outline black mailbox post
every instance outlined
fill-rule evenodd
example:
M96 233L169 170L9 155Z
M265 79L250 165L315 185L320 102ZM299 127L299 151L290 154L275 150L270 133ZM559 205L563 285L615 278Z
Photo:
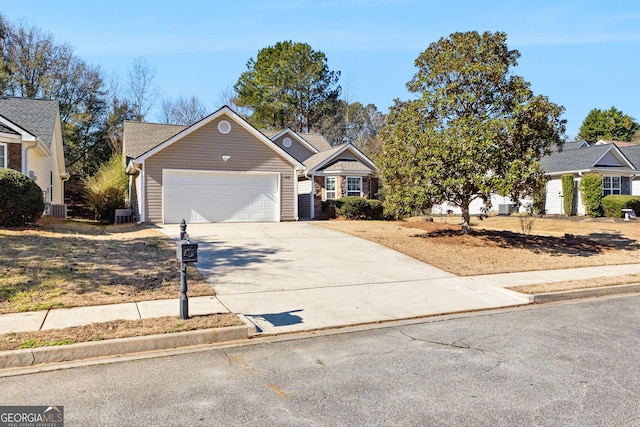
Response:
M197 262L197 253L198 245L185 240L182 240L177 243L177 259L183 263L193 263Z
M180 267L181 274L180 291L180 319L189 319L188 308L187 285L186 271L187 264L197 262L197 255L198 245L194 243L191 243L188 235L186 231L186 221L183 219L180 225L181 232L180 237L181 240L177 242L177 248L176 255L181 264Z

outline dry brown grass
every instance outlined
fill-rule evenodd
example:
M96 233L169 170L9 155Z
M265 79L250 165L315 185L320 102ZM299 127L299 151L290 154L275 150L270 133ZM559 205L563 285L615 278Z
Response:
M417 217L406 221L330 221L317 224L338 230L382 244L424 262L461 276L579 267L636 263L640 262L640 224L636 222L615 221L610 219L594 220L583 218L562 219L548 218L536 218L530 235L523 235L518 217L492 217L482 220L472 220L473 232L467 235L460 234L460 218L452 217L435 218L431 223Z
M132 224L112 226L101 226L94 223L77 221L42 221L30 227L0 230L0 314L63 307L86 306L161 299L175 299L179 297L179 263L175 258L175 242L151 227ZM62 329L0 335L0 350L70 344L74 343L230 326L243 324L234 313L190 317L186 320L168 317L130 321L114 321ZM213 288L207 284L196 268L188 268L189 296L214 295Z
M611 286L640 283L640 274L629 274L627 275L600 277L594 278L587 280L577 280L560 282L526 285L513 286L507 288L518 292L528 294L538 294L565 291L590 288Z
M166 317L128 321L122 320L106 322L55 330L50 330L33 332L15 333L0 335L0 351L48 346L65 345L76 343L105 340L109 339L151 335L234 326L243 324L233 313L212 315L194 316L186 320L181 320L176 317Z
M175 242L153 228L132 224L108 226L100 226L93 223L73 221L43 221L28 228L0 229L0 313L41 310L50 308L95 305L173 298L179 297L179 263L175 258ZM196 268L188 268L189 296L214 295L212 287L206 283Z

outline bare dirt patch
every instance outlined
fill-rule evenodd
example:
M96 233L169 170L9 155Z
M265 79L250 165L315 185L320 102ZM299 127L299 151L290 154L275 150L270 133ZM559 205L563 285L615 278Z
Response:
M97 341L118 338L174 333L186 331L236 326L244 324L233 314L214 314L216 315L194 316L186 320L182 320L176 317L166 317L128 321L123 320L106 322L55 330L5 334L0 336L0 351L49 346L66 345L75 343Z
M179 297L179 263L175 258L175 243L163 234L149 226L132 224L103 226L92 223L73 221L42 221L28 228L0 229L0 313L42 310L53 308L109 304ZM214 295L212 287L206 283L196 268L188 268L189 296Z
M460 232L459 217L442 217L430 222L418 218L407 221L331 221L318 223L318 225L338 230L379 243L434 266L458 275L473 275L594 266L636 263L640 262L640 223L608 220L535 218L531 234L521 233L521 225L517 217L491 217L481 221L474 219L472 233L465 235Z

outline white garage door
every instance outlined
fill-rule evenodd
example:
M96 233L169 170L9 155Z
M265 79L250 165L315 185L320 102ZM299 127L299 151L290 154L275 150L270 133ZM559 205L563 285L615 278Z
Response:
M278 174L231 173L202 171L185 171L165 170L163 176L163 205L164 223L179 223L183 219L190 223L225 222L256 222L279 221L279 204Z

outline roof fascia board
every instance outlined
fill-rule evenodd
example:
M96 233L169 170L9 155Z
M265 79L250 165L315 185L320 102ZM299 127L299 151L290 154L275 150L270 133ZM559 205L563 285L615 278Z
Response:
M223 115L227 116L254 136L272 150L295 166L295 170L303 170L305 166L294 158L259 131L234 112L228 106L224 106L215 112L204 118L148 151L134 159L138 163L144 163L145 160L181 139L210 123Z
M5 117L0 114L0 123L13 130L21 135L23 141L33 142L36 141L37 137L26 130L22 128Z
M322 176L344 175L348 174L351 175L364 176L373 175L377 174L373 171L351 170L341 170L335 171L331 170L333 171L318 171L315 175Z
M582 175L589 173L593 173L600 174L604 173L615 174L620 175L621 173L625 175L632 175L639 174L639 171L634 168L629 168L617 169L608 167L610 168L595 168L575 170L562 171L549 173L545 173L545 175L553 177L560 176L567 174L571 174Z

